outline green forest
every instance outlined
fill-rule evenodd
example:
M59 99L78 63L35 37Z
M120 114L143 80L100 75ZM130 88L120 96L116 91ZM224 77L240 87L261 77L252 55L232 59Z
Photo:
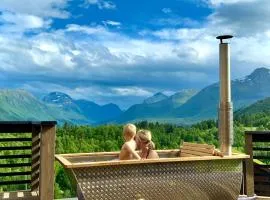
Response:
M56 154L67 153L92 152L115 151L120 150L123 143L122 132L123 125L116 125L88 126L80 126L69 124L65 124L57 127L56 148ZM136 123L137 129L147 129L151 130L155 144L157 149L177 149L182 141L213 144L218 148L218 134L217 121L213 120L208 120L189 126L179 126L171 124L151 123L144 121ZM244 131L252 129L261 130L270 129L270 116L265 114L256 114L252 115L244 115L236 116L234 122L234 151L239 151L243 152L244 146ZM62 198L75 196L75 192L71 185L68 177L61 165L57 162L55 162L55 198ZM18 189L25 189L24 184L18 188L18 186L6 186L0 187L0 191L6 191ZM5 177L5 180L9 180L9 177ZM5 154L2 151L1 154Z

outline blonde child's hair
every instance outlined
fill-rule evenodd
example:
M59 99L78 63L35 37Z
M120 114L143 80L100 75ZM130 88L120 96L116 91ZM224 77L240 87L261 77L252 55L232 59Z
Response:
M131 138L132 136L133 138L136 134L136 126L133 124L129 123L125 125L123 129L123 135L124 135Z
M148 130L144 130L142 129L137 132L137 137L139 137L139 138L142 142L147 143L148 148L153 150L155 149L155 145L153 141L152 143L152 136L151 131Z

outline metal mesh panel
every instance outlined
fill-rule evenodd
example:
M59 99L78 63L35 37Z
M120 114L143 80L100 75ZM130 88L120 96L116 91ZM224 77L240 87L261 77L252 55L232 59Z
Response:
M83 168L77 168L73 169L75 175L79 185L79 190L85 199L108 200L180 200L193 200L197 199L206 200L230 200L237 199L239 194L242 178L242 160L212 160L210 161L176 162L160 163L150 163L140 164L122 165L106 166Z

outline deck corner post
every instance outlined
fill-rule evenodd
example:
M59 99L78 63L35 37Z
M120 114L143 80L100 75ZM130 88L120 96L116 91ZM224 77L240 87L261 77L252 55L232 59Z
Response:
M245 169L244 170L245 172L244 177L245 187L244 189L247 196L254 196L254 174L253 157L253 147L252 143L253 141L252 134L248 134L248 132L245 132L245 153L251 156L250 157L250 158L245 160L244 165Z
M41 125L41 135L40 162L40 175L39 188L39 192L40 200L53 200L54 198L54 164L55 144L55 137L56 129L55 125L51 125L45 124L47 125Z

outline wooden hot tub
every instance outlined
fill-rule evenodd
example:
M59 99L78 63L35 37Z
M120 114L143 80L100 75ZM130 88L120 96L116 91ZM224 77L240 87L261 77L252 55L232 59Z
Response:
M249 157L248 155L238 154L222 157L214 156L188 157L178 157L180 150L158 150L161 159L135 160L121 161L117 160L119 152L81 153L56 155L56 159L70 172L74 182L77 186L78 195L79 199L110 200L134 200L138 199L145 200L206 200L230 200L237 199L239 195L242 181L242 166L243 160Z

